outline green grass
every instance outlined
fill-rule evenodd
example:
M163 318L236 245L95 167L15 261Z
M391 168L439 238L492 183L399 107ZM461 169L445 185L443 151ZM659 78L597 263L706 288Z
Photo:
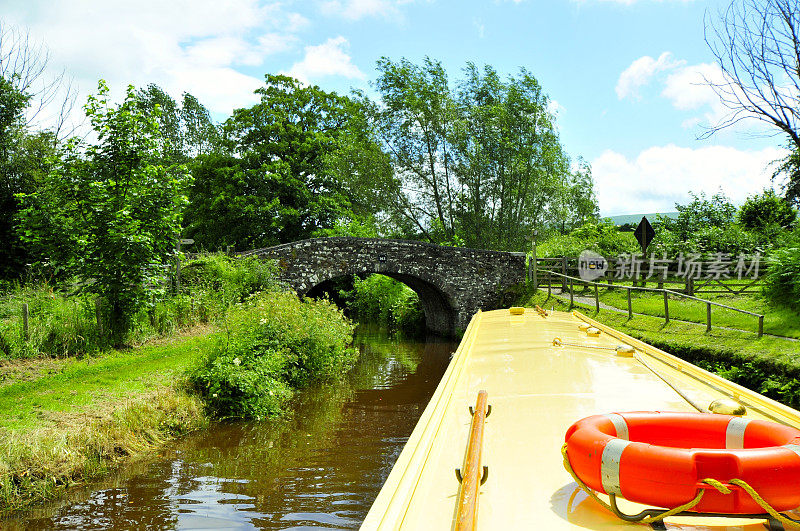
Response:
M577 303L573 308L601 322L618 330L721 375L749 388L796 408L800 406L800 342L767 335L758 340L754 332L715 328L707 333L704 325L672 321L665 325L663 318L637 315L629 320L627 314L605 309L596 312L593 303L588 305ZM547 309L570 311L569 302L554 296L548 298L546 291L527 295L523 305L530 306L537 304Z
M0 516L58 496L68 487L100 477L127 457L149 451L172 437L206 426L208 419L201 400L185 392L184 372L217 341L218 334L205 334L187 338L175 338L169 341L136 349L111 351L97 358L56 360L47 364L46 370L17 371L26 378L0 387Z
M684 323L672 320L666 326L663 318L635 314L629 321L627 314L604 309L597 313L593 304L575 304L574 308L593 318L652 344L661 345L669 344L678 349L706 349L709 353L718 352L720 356L731 356L745 361L756 358L768 360L772 364L796 371L800 374L800 343L778 337L765 336L758 340L755 332L713 328L714 318L712 314L712 331L706 332L705 324L696 324ZM553 296L548 299L546 292L538 292L525 301L525 305L530 306L537 304L548 309L552 307L564 311L569 311L569 301ZM670 316L676 318L681 317L673 312L671 300L670 305ZM638 311L634 301L634 312ZM663 295L661 300L663 312Z
M81 360L68 359L49 369L51 373L31 381L23 381L0 387L0 428L17 430L43 427L48 418L57 418L59 413L74 413L103 407L129 397L134 397L174 383L185 369L196 361L202 352L209 348L217 338L212 334L129 350L114 350L100 357Z

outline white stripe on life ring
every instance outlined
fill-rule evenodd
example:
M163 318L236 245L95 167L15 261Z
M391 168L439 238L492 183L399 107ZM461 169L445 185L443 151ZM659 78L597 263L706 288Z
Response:
M726 429L726 449L740 449L744 448L743 442L746 428L750 421L751 420L737 417L733 417L729 422Z
M613 424L616 430L616 437L625 440L629 440L629 434L627 424L624 418L620 415L616 413L611 413L605 415Z
M798 455L800 458L800 445L796 444L786 444L788 445L783 445L782 447L792 451Z
M620 463L622 454L624 450L630 443L629 441L616 438L608 441L603 450L601 458L601 480L604 491L608 494L622 495L620 485Z

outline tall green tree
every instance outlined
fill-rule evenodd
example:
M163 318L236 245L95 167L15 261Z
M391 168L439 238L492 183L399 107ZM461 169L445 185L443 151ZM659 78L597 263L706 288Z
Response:
M101 80L97 95L90 96L84 108L97 137L97 143L87 144L78 139L71 139L65 146L59 161L36 191L22 196L25 208L21 213L21 224L28 239L53 261L73 269L86 284L85 289L104 299L109 328L116 343L123 341L136 312L146 305L162 273L174 254L175 242L179 236L182 211L187 201L185 192L191 177L178 166L165 167L161 163L164 157L157 119L140 107L133 87L128 87L126 98L120 105L114 105L109 101L107 85Z
M365 127L367 123L358 104L349 98L325 91L316 86L305 86L295 79L280 75L266 75L265 86L256 90L262 100L252 107L237 109L223 125L225 152L200 157L194 168L195 182L187 218L189 233L197 242L211 249L232 245L241 250L307 238L321 229L330 229L343 221L368 214L375 194L368 189L386 176L388 166ZM370 168L378 168L378 178L373 180Z
M17 89L11 80L0 77L0 241L4 242L0 249L0 278L12 278L20 275L27 254L21 243L14 227L18 206L15 194L30 191L28 186L18 170L18 161L21 143L24 137L24 112L31 97Z
M517 75L502 79L490 65L479 69L469 62L455 90L451 85L442 64L427 57L420 66L403 59L396 63L384 57L378 63L379 77L376 86L382 97L375 117L385 149L391 155L399 184L391 203L393 218L405 221L407 230L435 243L459 243L474 247L517 250L525 245L525 238L535 227L558 226L568 230L596 213L590 168L585 163L577 173L570 172L570 162L559 141L549 99L536 79L524 69Z
M503 80L492 67L486 66L481 70L469 62L464 71L466 76L460 84L459 107L464 111L464 124L459 142L460 174L464 190L464 238L475 246L503 249L521 249L530 230L543 228L547 224L573 226L576 195L568 157L561 146L555 127L555 119L550 110L550 101L535 77L522 68L518 75ZM591 175L589 170L588 183L591 187Z
M446 72L440 62L427 58L418 66L405 59L395 62L385 57L376 63L380 74L376 84L381 96L381 106L376 121L386 148L391 155L402 192L395 199L394 216L428 240L451 240L455 232L458 183L454 170L454 135L458 114ZM440 238L434 238L437 229L441 234Z
M170 95L157 85L149 84L146 88L137 90L136 97L138 105L144 112L152 113L159 125L160 149L164 156L166 164L184 164L196 157L220 149L221 145L220 132L212 120L209 112L195 97L188 93L184 93L182 101L179 105Z

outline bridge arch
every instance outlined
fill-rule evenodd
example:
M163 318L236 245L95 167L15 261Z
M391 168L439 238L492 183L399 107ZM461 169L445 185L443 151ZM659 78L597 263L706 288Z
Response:
M525 258L523 253L513 253L441 246L416 241L345 237L334 237L303 240L240 254L277 260L280 268L280 278L301 295L307 295L315 286L332 279L343 276L376 273L388 276L406 284L419 295L426 318L426 326L434 332L449 335L465 329L474 313L479 310L499 307L502 290L525 279Z
M456 308L450 296L430 281L410 274L405 274L386 271L373 271L368 269L359 271L332 272L330 278L320 279L316 285L311 286L305 293L298 291L299 296L313 295L316 289L328 282L339 278L357 276L365 276L371 274L380 274L401 282L414 291L418 296L424 315L426 329L439 334L450 335L455 328L455 323L457 316Z

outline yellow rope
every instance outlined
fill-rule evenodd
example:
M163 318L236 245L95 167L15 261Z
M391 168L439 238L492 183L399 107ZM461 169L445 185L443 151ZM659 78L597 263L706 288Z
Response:
M790 528L800 529L800 524L780 514L773 508L749 485L741 479L732 479L729 483L739 486L744 490L763 508L774 518ZM603 500L578 477L572 468L567 453L567 444L564 443L561 450L563 458L564 466L578 485L592 498L608 510L614 512L613 508ZM705 491L701 489L693 499L686 503L657 515L644 517L640 522L648 524L694 508L701 500ZM706 478L701 481L711 486L723 494L730 494L731 490L721 482L712 478Z
M800 529L800 524L780 514L767 502L748 484L744 481L740 479L731 479L729 483L739 486L744 490L768 513L774 518L778 520L785 525L793 528Z

